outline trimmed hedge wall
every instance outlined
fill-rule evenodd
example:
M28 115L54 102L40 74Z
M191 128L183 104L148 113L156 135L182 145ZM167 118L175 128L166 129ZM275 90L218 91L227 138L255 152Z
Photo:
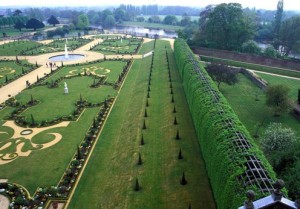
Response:
M243 205L246 198L246 191L251 189L256 192L258 198L269 195L273 188L272 184L276 178L275 173L260 149L257 146L224 97L220 92L201 64L196 58L184 40L180 39L176 39L174 52L176 61L182 80L186 96L192 116L200 144L216 202L219 209L235 209ZM259 168L255 170L251 165L253 162ZM261 173L266 175L266 178L262 178ZM249 181L249 174L252 179L253 177L253 181ZM258 175L251 176L256 171Z

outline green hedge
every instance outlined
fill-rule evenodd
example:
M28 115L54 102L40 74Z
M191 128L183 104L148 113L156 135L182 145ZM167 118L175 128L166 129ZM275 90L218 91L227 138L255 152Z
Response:
M201 60L207 62L221 62L231 66L241 67L243 68L250 69L258 71L272 73L287 76L293 77L300 78L300 70L299 72L281 68L272 67L261 65L250 63L243 62L225 59L218 58L214 57L205 56L201 56Z
M216 202L219 209L235 209L242 205L246 198L246 191L250 189L254 190L257 194L257 198L269 195L269 193L263 193L257 185L260 179L251 185L245 186L245 175L247 171L247 166L248 158L253 156L260 160L260 167L264 169L267 174L269 184L271 189L271 183L276 177L275 173L260 149L257 146L224 97L220 92L201 64L196 58L184 40L180 39L176 39L174 52L176 61L182 80L186 96L193 119L199 141L206 164L206 168L208 173ZM241 138L236 136L236 132L244 137L245 141L249 144L249 148L241 149L235 144L235 140ZM225 120L232 122L230 128L226 125Z

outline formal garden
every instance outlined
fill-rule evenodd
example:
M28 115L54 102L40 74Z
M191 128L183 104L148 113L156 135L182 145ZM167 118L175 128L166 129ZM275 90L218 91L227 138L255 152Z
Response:
M9 181L0 183L0 191L13 203L10 207L47 208L51 205L62 204L67 208L158 208L236 208L244 203L246 190L255 190L258 198L266 195L274 189L273 185L276 175L273 169L282 177L282 163L288 157L281 156L279 164L275 164L262 150L260 141L271 122L276 122L292 128L299 138L298 121L288 112L283 112L280 116L274 117L274 111L266 105L265 92L254 83L243 73L238 73L235 85L215 83L208 74L204 67L210 72L208 65L201 64L183 40L176 39L173 52L169 41L159 40L145 40L141 38L112 35L101 37L103 41L91 46L91 50L106 54L115 54L117 58L107 59L95 59L94 61L68 64L63 62L42 77L36 77L36 81L16 96L9 96L6 102L1 105L0 116L0 167L2 175L0 179ZM38 55L52 52L51 47L58 51L63 51L66 43L71 51L100 37L96 36L88 39L79 38L54 40L44 44L28 41L17 41L1 45L2 53L13 51L11 59L1 60L0 65L0 83L3 87L39 67L36 63L29 63L21 58L20 53ZM282 84L288 86L290 90L287 96L292 101L296 101L300 80L279 77L261 72L256 74L270 85ZM118 55L139 53L142 58L127 60ZM280 72L285 75L295 73L266 67L267 72ZM288 180L288 190L283 190L284 194L294 194L294 189Z
M106 39L104 35L104 41L97 44L94 45L96 46L91 47L91 50L99 52L103 54L108 54L106 55L115 54L134 54L138 53L139 50L142 42L143 42L143 38L138 38L136 37L132 38L128 38L125 36L114 37L108 36L107 35Z

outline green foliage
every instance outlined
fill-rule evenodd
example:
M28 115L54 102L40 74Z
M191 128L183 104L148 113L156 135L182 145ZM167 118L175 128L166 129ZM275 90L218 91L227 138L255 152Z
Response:
M28 20L26 24L26 28L33 29L35 31L37 30L35 29L43 28L46 26L40 21L34 18L32 18Z
M262 166L267 172L271 180L276 178L274 171L243 125L239 120L224 97L219 91L202 66L197 60L185 42L181 39L176 39L175 44L175 57L182 80L187 99L193 119L196 131L205 161L217 206L221 209L236 208L243 205L246 191L252 189L256 191L258 198L264 196L263 192L259 190L258 183L245 186L245 182L240 177L244 176L247 169L247 158L253 155L260 160ZM236 138L234 133L238 133L242 135L250 146L244 149L238 149L233 142ZM231 125L225 125L223 120L229 120Z
M201 24L199 37L200 35L201 44L209 47L230 50L239 50L241 45L248 40L252 38L254 32L250 23L246 19L243 13L242 6L237 3L232 3L226 4L225 2L214 7L210 7L200 15L201 19L200 20Z
M284 1L282 0L278 0L277 6L277 10L275 15L274 26L274 47L277 49L279 46L279 34L281 30L281 27L283 15L283 7Z
M254 40L250 40L242 44L241 51L245 53L255 54L259 55L261 53L261 49L258 45L257 42L253 41Z
M109 28L115 25L116 22L114 16L113 15L109 15L105 18L104 23L104 27Z
M23 30L21 29L26 27L24 23L20 21L19 21L15 23L17 24L14 25L14 28L19 30L19 31Z
M78 17L77 27L80 29L85 29L89 27L89 21L88 16L84 14L80 14Z
M233 85L238 82L237 75L237 71L234 69L226 65L222 64L220 64L212 63L208 65L207 64L206 69L213 80L217 82L218 86L219 89L222 82L229 84L227 85Z
M285 47L282 47L281 49L283 54L287 56L291 53L289 52L294 52L299 53L300 51L300 38L299 34L300 32L300 16L295 16L286 20L282 23L280 32L279 36L280 40L280 44Z
M277 58L278 54L276 50L273 46L269 46L265 48L263 54L268 57L273 58Z
M280 114L281 113L288 110L289 108L289 102L288 97L289 89L287 86L281 85L275 85L271 86L268 86L267 90L266 91L266 104L274 110L274 114L275 116L279 116Z
M279 152L284 151L289 149L293 146L297 139L294 132L289 128L284 128L281 123L273 123L268 126L261 140L261 145L264 152L265 153L269 155L271 154L276 156L276 152Z
M164 18L163 22L164 24L171 25L176 25L177 24L177 20L176 16L172 15L168 15Z
M53 25L55 28L55 25L60 23L55 16L51 15L51 16L47 21L48 23Z

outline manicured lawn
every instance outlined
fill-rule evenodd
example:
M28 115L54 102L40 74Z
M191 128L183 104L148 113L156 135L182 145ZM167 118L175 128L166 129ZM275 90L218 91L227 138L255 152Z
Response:
M13 80L18 76L19 76L27 71L32 70L32 68L33 66L26 65L25 67L24 63L28 64L28 62L23 61L18 64L14 61L0 61L0 86L6 83L6 79L9 80Z
M79 73L83 74L85 72L94 74L99 76L103 75L108 77L106 81L109 82L116 82L123 68L126 64L126 62L124 61L100 61L102 62L76 66L70 66L62 68L60 71L51 76L49 80L54 80L58 79L62 77L70 77L76 75L80 74ZM94 81L91 81L91 85L92 83Z
M267 81L269 85L279 85L279 84L283 85L288 86L290 90L289 95L290 99L294 101L298 100L297 99L298 93L298 89L300 89L300 80L297 80L286 78L270 75L265 74L261 73L258 72L257 74L262 78Z
M265 97L264 92L257 87L248 79L243 75L239 73L239 83L234 86L229 86L225 84L221 84L221 91L227 99L231 106L238 116L242 122L246 127L249 131L252 136L256 134L257 129L258 125L262 123L263 125L258 131L260 137L268 125L272 122L282 123L285 126L292 128L297 134L300 138L299 121L294 118L291 114L287 113L282 114L280 117L275 117L272 111L266 106L265 101ZM282 83L288 86L292 89L290 96L294 95L293 98L296 99L295 89L300 86L300 81L297 81L290 79L281 78L273 76L265 75L260 75L270 83L276 84ZM256 95L258 95L259 101L256 101Z
M32 94L33 98L39 101L38 105L29 108L24 112L22 114L28 122L31 120L31 115L34 115L35 122L48 121L53 120L61 116L67 116L71 115L76 108L76 103L80 98L80 93L83 99L88 101L92 103L98 103L103 102L108 95L112 96L112 97L116 95L116 91L110 86L102 86L99 88L91 88L90 86L93 82L94 78L87 76L82 76L80 77L74 77L76 78L62 80L57 88L49 88L46 86L37 87L32 89L28 89L21 94L16 97L17 100L22 103L27 103L30 99ZM64 82L66 82L69 90L69 94L64 94Z
M145 54L149 52L154 50L154 40L151 41L146 43L144 43L141 48L142 49L140 49L138 54Z
M120 25L126 26L130 26L141 27L157 29L170 30L175 31L181 29L183 29L183 27L179 26L168 25L157 23L140 22L133 22L129 21L125 21Z
M130 54L135 53L142 41L141 39L132 38L129 38L125 39L107 39L105 40L100 44L96 46L92 49L94 51L98 51L104 54Z
M59 132L63 137L61 141L55 145L47 149L34 151L27 157L20 157L11 163L0 165L1 174L1 178L7 178L10 182L14 182L23 185L32 195L38 187L49 187L57 184L64 172L72 157L76 150L77 145L82 141L88 128L92 123L93 119L99 110L98 108L94 108L90 109L86 109L78 122L71 122L67 128L59 128L53 129L43 132L32 139L36 143L44 142L44 138L48 137L47 133ZM6 136L6 134L0 134L0 145L3 143L2 136ZM1 126L0 131L3 131L8 128ZM11 130L8 131L12 134ZM3 125L3 121L0 124ZM9 111L8 109L4 111Z
M151 57L135 61L125 81L89 162L76 190L69 207L73 209L80 208L129 208L133 209L148 208L188 208L189 204L194 208L215 208L214 203L196 135L185 98L181 83L174 61L172 52L168 42L164 41L157 41L150 90L149 107L146 106L148 83L151 61ZM167 46L169 57L175 103L171 102L171 91L166 60L165 46ZM142 189L138 192L133 190L136 178L138 178ZM188 183L184 186L180 185L181 176L184 170ZM143 164L137 166L138 152L142 155ZM180 147L184 157L183 161L177 159ZM175 140L176 130L180 131L180 140ZM145 141L144 146L140 145L142 133ZM173 124L175 115L178 121L178 125ZM142 129L144 119L146 123L146 130ZM172 113L175 104L177 113ZM146 108L148 117L143 117Z
M16 41L1 45L0 46L0 56L15 56L19 54L23 51L29 50L29 49L33 48L37 48L43 45L37 42L31 41L27 41L21 40L23 41Z

